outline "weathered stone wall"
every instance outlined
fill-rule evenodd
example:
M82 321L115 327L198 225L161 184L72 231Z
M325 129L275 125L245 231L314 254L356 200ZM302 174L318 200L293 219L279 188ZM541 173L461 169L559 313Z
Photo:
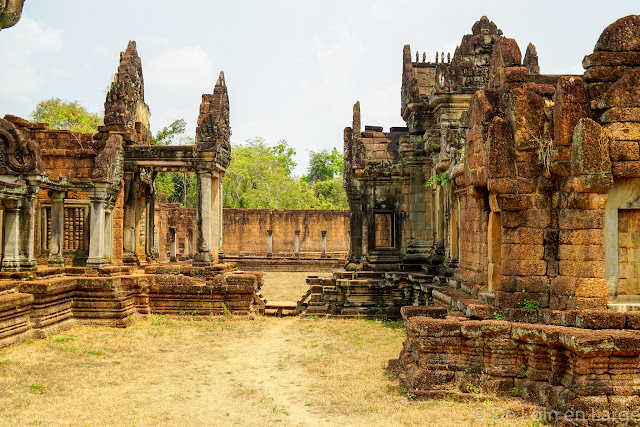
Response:
M226 255L236 256L242 254L246 256L266 256L268 247L268 230L272 230L272 249L274 254L294 255L295 231L300 231L299 242L300 253L314 253L320 256L322 243L322 231L326 231L326 253L338 256L345 256L349 248L349 211L341 210L280 210L258 209L241 209L223 208L223 249Z
M203 315L219 315L227 312L235 315L246 316L251 315L254 295L262 285L261 273L235 273L232 263L206 268L183 267L179 268L149 267L141 274L128 267L111 267L100 269L95 276L87 276L82 268L61 268L37 273L33 279L19 273L13 281L6 273L0 282L0 347L9 345L21 339L34 337L40 338L70 327L75 323L88 324L102 324L121 327L129 325L129 315L149 313Z
M158 231L158 254L160 262L167 261L171 259L171 251L172 239L175 239L176 259L185 259L193 257L195 245L196 221L196 210L192 208L181 208L179 204L161 203L156 204L155 211L155 225Z
M620 330L588 331L558 326L535 325L488 320L483 321L449 318L410 317L406 320L407 338L398 359L390 363L410 392L422 396L436 397L451 396L454 392L468 393L477 388L489 393L509 393L523 397L545 408L561 421L576 422L580 425L617 425L622 419L616 419L615 412L621 417L639 409L638 388L640 341L636 332ZM591 424L607 415L610 423Z

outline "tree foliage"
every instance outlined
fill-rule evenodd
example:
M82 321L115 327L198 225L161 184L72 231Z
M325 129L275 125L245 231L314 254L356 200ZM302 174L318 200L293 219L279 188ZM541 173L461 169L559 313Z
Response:
M261 138L254 138L242 144L234 144L232 148L232 155L233 159L227 171L223 182L225 206L237 208L301 209L343 209L347 207L346 196L342 188L340 180L332 178L326 182L312 182L291 175L293 169L296 165L292 158L295 152L285 141L281 140L275 146L271 147Z
M51 98L39 102L34 111L30 114L29 119L36 122L43 122L48 123L51 129L64 129L76 132L91 133L95 133L102 119L97 114L89 112L76 101L70 102L63 101L58 98Z
M181 172L159 172L156 176L155 183L157 195L165 194L170 203L177 203L185 207L196 207L196 194L197 186L195 173ZM154 144L159 145L170 145L177 141L180 143L195 143L194 138L184 135L186 131L186 123L184 119L178 119L173 122L156 133L154 137Z
M296 153L295 149L289 147L288 143L284 140L280 140L275 146L271 148L271 152L278 157L280 161L283 165L287 171L289 176L297 165L297 163L293 159L293 157Z
M271 147L261 138L254 138L243 144L233 144L232 149L232 161L226 172L223 183L224 197L224 205L239 208L255 208L298 209L308 206L313 196L312 191L303 185L294 177L290 177L291 158L292 154L288 155L286 142L282 141L275 147Z
M306 178L311 182L326 181L338 176L342 175L343 165L343 155L334 147L330 153L326 149L316 152L310 150L310 162Z
M186 123L184 119L177 119L168 126L164 127L162 130L158 131L154 137L154 144L159 145L171 145L175 139L192 139L192 138L184 136L186 129Z

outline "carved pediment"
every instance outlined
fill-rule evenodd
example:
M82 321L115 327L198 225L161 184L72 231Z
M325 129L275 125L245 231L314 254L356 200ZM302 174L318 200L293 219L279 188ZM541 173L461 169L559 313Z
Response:
M44 175L44 168L41 161L41 157L39 145L35 141L25 138L21 132L10 122L0 118L0 174L19 175Z

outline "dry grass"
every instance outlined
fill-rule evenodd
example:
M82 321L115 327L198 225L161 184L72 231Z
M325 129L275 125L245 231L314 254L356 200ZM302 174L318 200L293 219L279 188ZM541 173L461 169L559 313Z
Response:
M268 300L281 301L297 301L307 292L306 277L311 275L322 276L332 276L332 271L324 272L264 272L264 284L262 288L262 293Z
M444 426L477 425L534 425L504 419L480 418L479 413L504 415L500 407L522 408L517 401L490 399L482 403L457 403L441 400L422 402L412 401L383 368L389 359L397 357L404 339L404 330L399 325L365 320L339 320L260 317L251 321L223 317L200 320L154 316L147 320L138 320L128 329L80 326L46 339L23 343L0 350L0 421L8 425L283 425L290 426L342 425L365 426L371 425Z

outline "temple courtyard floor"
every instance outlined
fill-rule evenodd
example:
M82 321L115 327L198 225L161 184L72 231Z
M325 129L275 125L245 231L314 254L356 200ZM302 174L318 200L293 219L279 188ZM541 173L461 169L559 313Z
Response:
M96 326L79 326L42 340L29 340L0 350L0 425L74 425L83 426L116 425L141 426L156 425L257 425L309 426L324 425L446 426L541 425L534 410L517 399L480 395L468 402L455 402L450 399L420 401L413 399L385 369L388 360L398 356L404 339L403 323L360 319L341 320L312 318L259 316L252 320L221 316L205 318L151 315L148 319L134 318L131 326L125 329ZM269 283L281 273L266 276L265 297L269 294Z

